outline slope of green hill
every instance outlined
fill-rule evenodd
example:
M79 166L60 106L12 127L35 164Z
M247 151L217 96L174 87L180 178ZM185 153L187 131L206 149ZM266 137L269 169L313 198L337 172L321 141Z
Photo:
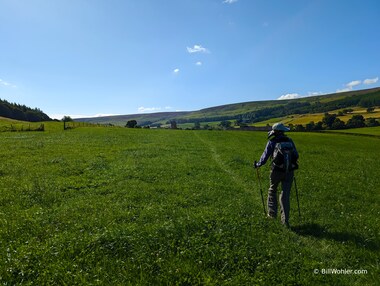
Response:
M124 126L128 120L136 120L139 125L165 124L167 121L174 120L181 124L187 123L204 122L212 122L226 120L240 120L247 123L254 123L275 118L285 117L291 115L308 114L329 112L334 110L358 107L365 108L373 106L380 106L380 88L373 88L364 90L336 93L324 95L287 100L256 101L230 104L202 109L197 111L181 112L166 112L146 114L138 114L76 119L76 121L80 121L94 123L107 123Z
M24 121L13 119L2 117L0 115L0 132L11 131L11 132L15 131L19 132L20 131L59 131L63 130L63 122L60 122L52 120L37 122L32 122Z

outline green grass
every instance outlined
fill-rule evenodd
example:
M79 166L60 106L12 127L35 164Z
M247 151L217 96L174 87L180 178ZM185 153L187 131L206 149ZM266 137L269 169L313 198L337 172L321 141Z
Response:
M42 124L44 125L45 129L45 131L62 131L63 129L63 122L50 121L46 122L32 122L22 121L1 117L0 118L0 132L8 131L25 132L25 130L31 129L34 130L38 128Z
M1 133L0 199L0 282L4 285L272 285L376 285L379 274L379 190L380 180L378 175L379 139L345 135L305 133L291 133L301 156L300 169L296 174L301 206L302 220L298 219L295 195L292 196L291 230L284 229L278 221L269 221L264 218L258 182L251 166L254 159L258 159L266 143L265 133L260 132L153 130L117 128L80 128L67 131L10 133ZM360 275L314 275L313 270L329 268L364 269L369 273ZM265 167L260 170L263 178L263 190L267 189L269 169Z
M377 127L373 127L359 128L340 130L334 130L335 132L344 133L349 133L356 134L361 135L359 134L367 135L371 135L380 136L380 128L379 126Z

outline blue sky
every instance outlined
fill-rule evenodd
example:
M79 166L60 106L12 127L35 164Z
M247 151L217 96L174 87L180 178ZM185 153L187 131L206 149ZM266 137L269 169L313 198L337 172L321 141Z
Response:
M238 102L288 98L376 87L380 85L380 1L376 0L199 0L0 0L0 98L32 107L38 107L52 117L60 119L66 114L74 117L166 111L185 111Z

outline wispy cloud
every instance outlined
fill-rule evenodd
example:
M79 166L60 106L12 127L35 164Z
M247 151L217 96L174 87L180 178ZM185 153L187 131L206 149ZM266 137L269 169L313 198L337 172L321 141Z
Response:
M357 80L349 82L346 86L348 87L346 88L351 88L352 90L352 88L361 84L361 81L360 80Z
M375 77L377 78L371 78L363 80L354 80L343 85L342 89L337 89L335 92L337 93L353 91L354 88L360 85L368 85L377 83L379 79L379 77ZM278 98L276 99L280 100L283 100L299 98L306 97L323 95L325 94L332 93L334 92L322 92L318 91L320 92L309 92L305 95L301 95L297 93L290 93L282 95Z
M303 97L297 93L291 93L283 95L276 99L280 100L293 99Z
M312 96L317 96L325 94L326 93L320 92L308 92L308 95L306 95L311 97Z
M237 2L239 0L224 0L223 3L230 4Z
M349 88L345 88L341 89L337 89L336 92L338 93L343 92L347 92L352 90L352 87L351 89Z
M359 80L355 80L348 83L343 86L345 87L341 89L337 89L336 92L343 92L352 91L354 87L355 87L362 84L367 85L375 84L379 79L379 77L375 77L377 78L372 78L366 79L363 81Z
M138 111L139 113L152 112L154 112L161 111L161 107L142 107L144 106L140 107L139 106Z
M379 78L377 76L376 78L370 79L366 79L362 82L366 85L375 84L377 81L378 83Z
M293 99L307 97L316 96L326 94L322 92L309 92L305 95L303 95L296 93L291 93L285 94L276 99L278 100L282 100Z
M173 72L174 74L178 74L180 71L180 69L178 68L174 69Z
M201 63L203 62L199 61L195 63L195 65L200 66L203 64Z
M142 107L144 106L140 107L139 106L138 111L139 113L152 112L158 112L162 111L164 112L174 109L170 106L165 106L164 108L160 107Z
M210 53L210 51L206 48L205 48L200 45L195 45L191 48L192 47L187 47L188 54L189 53Z
M8 82L1 79L0 80L0 86L9 87L13 87L13 88L17 87L17 86L13 84Z
M345 92L353 90L354 87L359 85L363 82L360 80L355 80L350 82L346 84L345 83L345 87L341 89L337 89L336 92Z

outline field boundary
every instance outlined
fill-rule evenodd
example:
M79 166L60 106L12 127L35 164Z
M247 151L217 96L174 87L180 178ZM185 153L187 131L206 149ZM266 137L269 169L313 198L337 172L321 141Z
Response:
M0 132L24 132L41 131L45 131L45 126L42 122L42 124L30 123L26 124L12 123L14 124L4 125L0 126Z
M323 133L330 134L347 135L357 136L368 137L380 139L380 135L367 134L359 133L342 132L336 131L325 130L322 130L318 131L314 131L312 132Z

